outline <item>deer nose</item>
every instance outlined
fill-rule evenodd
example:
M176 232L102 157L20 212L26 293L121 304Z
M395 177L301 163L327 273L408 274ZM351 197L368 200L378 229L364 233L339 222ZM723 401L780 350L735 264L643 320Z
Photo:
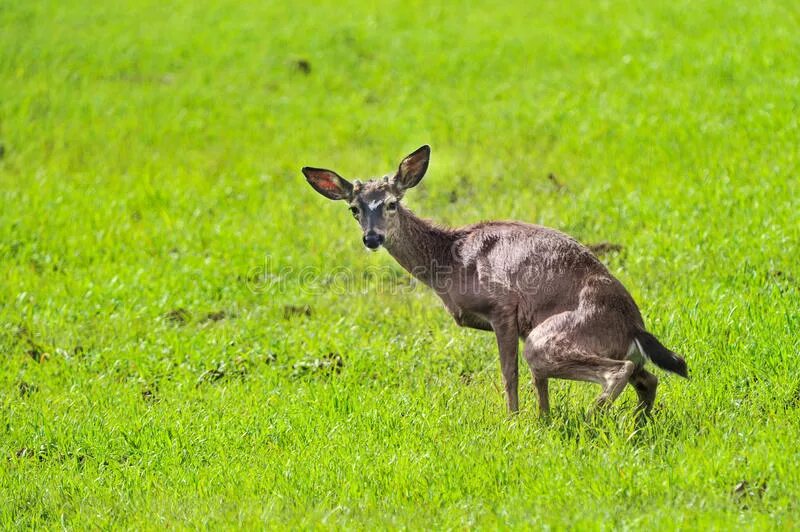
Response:
M371 232L364 235L363 240L364 245L368 248L374 250L383 244L384 240L384 236L373 232Z

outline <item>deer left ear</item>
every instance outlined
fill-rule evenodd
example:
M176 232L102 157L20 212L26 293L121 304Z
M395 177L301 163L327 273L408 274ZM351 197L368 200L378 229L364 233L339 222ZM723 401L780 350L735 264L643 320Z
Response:
M392 185L398 195L402 195L404 191L417 185L425 174L428 167L430 156L430 146L424 145L409 155L400 163L398 171L392 180Z
M303 167L302 171L308 182L317 192L326 197L333 200L349 200L352 196L353 187L352 184L334 172L329 170L309 167Z

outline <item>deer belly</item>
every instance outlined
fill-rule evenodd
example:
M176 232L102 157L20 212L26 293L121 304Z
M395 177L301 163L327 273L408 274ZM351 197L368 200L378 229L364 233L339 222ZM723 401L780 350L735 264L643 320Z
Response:
M455 306L464 313L468 313L480 318L490 321L490 317L494 314L494 306L489 296L480 292L474 293L458 291L459 290L449 290L448 296Z

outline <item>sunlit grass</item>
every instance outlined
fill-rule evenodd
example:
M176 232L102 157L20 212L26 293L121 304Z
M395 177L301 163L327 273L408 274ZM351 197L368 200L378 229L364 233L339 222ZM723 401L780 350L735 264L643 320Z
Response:
M314 526L445 528L522 526L562 528L793 528L798 525L800 372L796 369L800 320L798 141L800 11L791 1L733 5L728 2L442 4L394 2L313 5L129 1L0 2L0 346L6 359L0 371L0 526L7 528ZM304 165L328 166L351 178L384 174L423 142L434 147L430 173L406 200L418 214L452 225L499 217L555 226L588 243L609 242L622 247L602 257L638 300L650 330L688 359L692 380L662 377L654 421L637 429L632 389L604 417L585 414L598 390L587 384L552 382L552 417L540 421L530 385L522 386L520 416L506 417L493 336L457 328L433 294L412 283L386 253L368 254L345 207L323 200L307 186L298 169Z

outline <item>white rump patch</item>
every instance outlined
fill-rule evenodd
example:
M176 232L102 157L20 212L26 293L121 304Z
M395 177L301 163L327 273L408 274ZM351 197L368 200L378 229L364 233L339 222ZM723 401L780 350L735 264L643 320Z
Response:
M638 366L643 366L648 358L641 345L637 339L634 339L631 343L628 350L626 355L626 359L634 362Z

